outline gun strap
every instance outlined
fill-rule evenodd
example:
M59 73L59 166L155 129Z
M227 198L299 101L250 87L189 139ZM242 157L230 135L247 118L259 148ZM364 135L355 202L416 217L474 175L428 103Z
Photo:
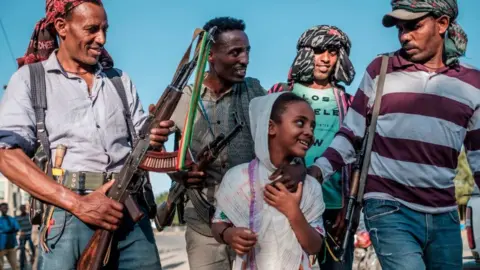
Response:
M364 191L370 163L371 152L373 144L373 140L375 135L377 121L379 114L383 92L386 74L388 65L388 61L391 55L382 55L382 60L380 72L377 83L376 93L373 108L370 124L368 127L368 137L363 139L367 139L367 143L364 155L364 161L362 165L360 178L359 183L359 188L357 196L357 201L360 205L363 200Z
M110 69L104 70L104 72L113 84L122 102L124 109L124 114L126 122L129 135L130 142L132 147L134 146L138 138L138 137L134 128L134 123L133 125L132 117L126 94L126 91L120 75L116 69L112 68Z

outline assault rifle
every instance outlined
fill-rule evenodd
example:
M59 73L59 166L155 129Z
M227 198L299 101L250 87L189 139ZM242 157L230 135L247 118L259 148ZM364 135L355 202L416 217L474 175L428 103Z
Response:
M193 59L189 62L190 51L193 43L198 37L207 38L207 44L213 41L212 35L216 28L214 27L208 32L201 29L196 29L194 33L192 41L180 63L174 75L172 82L164 91L153 111L148 117L140 130L138 140L133 143L133 148L126 160L117 178L115 183L108 192L107 197L124 204L130 216L135 223L141 220L144 215L132 197L132 195L138 192L142 187L144 179L142 176L145 172L142 168L142 163L149 154L150 142L150 132L152 128L157 127L158 122L170 119L178 103L190 76L195 68L200 57L204 57L205 52L200 50L201 46L199 41L196 47ZM102 229L97 229L84 250L77 264L77 269L82 270L96 270L100 269L108 263L109 256L114 232Z
M363 198L368 172L370 165L370 158L378 119L383 92L384 83L388 65L389 55L382 55L382 60L379 77L378 76L377 86L373 108L370 115L369 123L365 130L365 134L360 148L357 146L360 144L358 139L354 142L356 151L356 160L353 167L350 190L346 212L345 220L347 224L347 228L343 239L340 254L340 260L344 263L345 255L345 250L347 249L349 240L356 232L359 222L360 211L363 205Z
M210 217L213 213L214 210L212 205L211 205L203 198L198 189L186 188L184 184L175 182L170 189L166 202L165 200L157 209L157 214L154 220L158 231L163 231L164 228L172 224L175 213L176 207L182 207L183 202L182 197L187 193L194 206L200 206L195 208L207 209L207 213L200 214L200 217ZM229 132L226 136L222 133L200 151L197 156L198 171L203 171L207 165L214 161L225 147L241 130L244 124L237 120L237 124L233 130Z

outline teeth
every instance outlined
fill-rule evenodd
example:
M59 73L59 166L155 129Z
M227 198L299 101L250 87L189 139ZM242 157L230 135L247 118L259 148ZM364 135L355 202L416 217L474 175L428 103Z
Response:
M299 141L300 143L306 146L308 146L308 143L306 141L300 140Z

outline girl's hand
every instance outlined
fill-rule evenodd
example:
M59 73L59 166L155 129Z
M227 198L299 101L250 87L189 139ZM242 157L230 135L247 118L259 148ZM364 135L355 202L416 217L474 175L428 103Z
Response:
M276 182L274 187L270 185L265 185L264 198L266 203L275 208L282 213L289 219L294 218L300 211L300 207L299 207L302 195L303 187L303 182L298 183L297 189L295 193L289 192L285 186L281 182Z
M238 227L229 227L224 233L224 238L226 243L240 256L241 256L249 252L255 245L257 241L257 235L253 232L247 228Z

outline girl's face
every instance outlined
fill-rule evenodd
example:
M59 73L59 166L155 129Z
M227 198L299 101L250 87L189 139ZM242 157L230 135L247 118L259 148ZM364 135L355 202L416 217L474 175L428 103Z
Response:
M287 103L285 110L281 116L281 122L277 123L270 119L269 128L270 143L277 144L279 148L284 150L286 157L304 157L307 151L312 145L314 140L313 133L315 126L315 118L314 111L307 102L299 101L295 102Z

